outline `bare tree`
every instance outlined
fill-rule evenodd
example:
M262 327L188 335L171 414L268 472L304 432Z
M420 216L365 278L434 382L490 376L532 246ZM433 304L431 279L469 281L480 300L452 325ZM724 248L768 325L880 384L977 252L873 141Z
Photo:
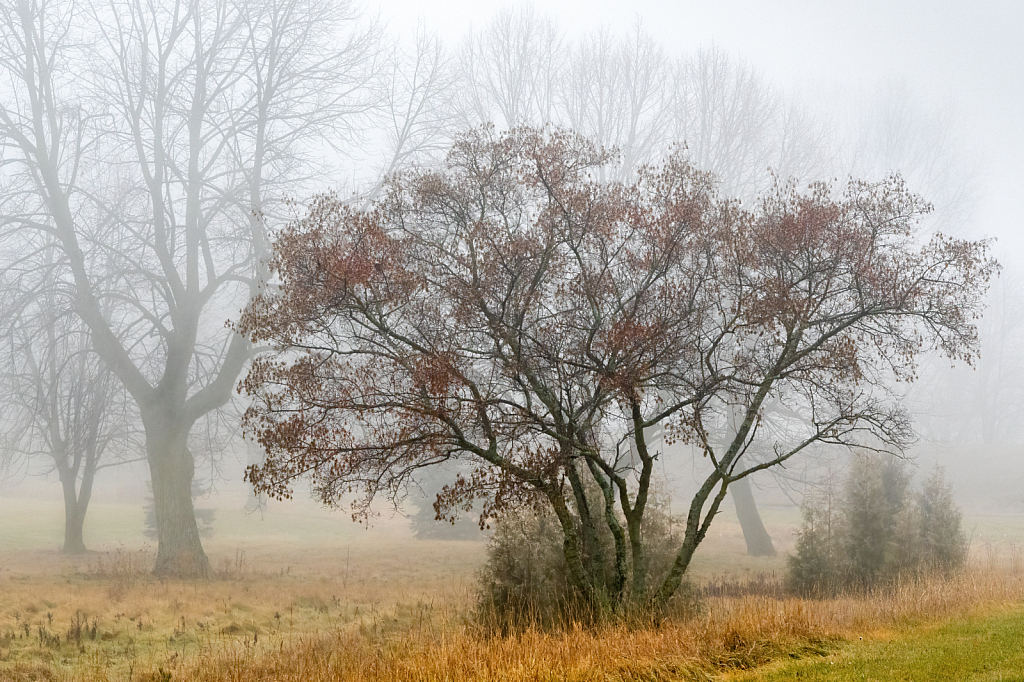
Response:
M989 449L1024 442L1021 410L1024 403L1024 300L1021 296L1021 276L1010 273L1002 275L990 290L987 309L978 326L983 354L976 366L971 368L952 367L947 363L935 361L922 368L920 385L909 396L926 437L933 442L952 445L979 446Z
M797 99L789 97L748 64L713 46L688 55L669 53L645 32L640 22L622 36L607 28L568 41L554 24L530 9L501 12L485 30L470 35L461 46L456 65L459 78L456 96L463 123L472 126L490 122L501 129L521 124L565 126L619 152L618 164L604 180L626 178L642 164L654 162L672 144L687 144L697 166L715 173L726 196L751 197L774 182L772 172L781 177L819 177L831 159L829 130Z
M839 160L843 173L880 176L898 170L921 192L930 198L936 209L930 220L930 228L947 233L961 233L969 226L974 204L979 192L977 163L958 143L957 114L948 102L929 102L902 80L881 83L873 92L864 93L854 101L852 96L835 98L844 113L837 124L844 143Z
M191 498L194 459L187 442L192 425L225 404L250 353L247 341L222 325L257 289L266 242L268 199L299 189L318 169L323 145L352 141L355 120L371 108L378 31L355 22L351 4L319 0L141 2L122 0L84 4L19 0L0 9L0 72L11 95L0 102L0 140L11 188L0 209L6 238L28 229L52 234L66 259L75 298L75 310L89 330L94 350L135 401L144 427L158 525L157 575L207 575L210 566L200 541Z
M640 164L652 162L667 145L666 131L671 129L671 120L680 113L672 110L675 92L671 86L671 64L664 52L637 24L633 32L624 39L617 38L607 29L580 39L571 52L566 78L560 85L560 122L577 131L594 139L609 149L619 149L621 161L614 179L623 179L633 173Z
M502 11L484 31L467 37L457 53L460 82L456 94L460 99L461 121L463 128L489 122L502 127L555 121L559 84L564 61L564 37L552 20L539 17L531 7L518 10L510 9Z
M3 370L0 374L5 426L2 456L7 467L15 466L18 458L26 471L39 470L40 459L50 464L42 473L56 472L62 487L65 516L63 553L82 553L86 551L83 533L85 519L98 471L140 459L142 450L136 438L138 426L128 411L128 399L120 385L92 348L89 332L75 313L67 288L57 284L59 270L51 247L42 250L43 261L28 276L36 281L26 291L25 282L6 276L3 282L5 294L2 308Z
M823 169L829 142L826 131L798 101L787 99L781 89L771 83L752 66L714 46L702 49L678 63L673 137L686 142L697 166L714 173L720 179L722 192L728 196L749 198L772 184L772 173L782 177L816 177Z
M363 194L362 199L366 203L377 197L387 178L399 169L412 164L432 162L446 146L455 132L453 125L456 110L451 101L454 94L456 75L450 57L440 39L427 33L421 26L415 34L411 46L395 45L380 80L381 100L373 128L382 136L375 151L383 152L383 160L368 164L374 169L375 181L370 190Z

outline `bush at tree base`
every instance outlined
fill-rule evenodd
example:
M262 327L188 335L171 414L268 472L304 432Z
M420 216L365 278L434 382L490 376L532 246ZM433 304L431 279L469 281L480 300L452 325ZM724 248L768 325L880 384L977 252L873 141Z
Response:
M504 513L493 526L494 530L488 542L486 562L479 572L478 620L499 632L506 632L522 627L552 628L579 623L595 623L603 619L624 617L643 618L646 614L615 612L616 605L605 597L590 603L582 600L571 584L563 549L564 537L556 519L544 508L536 509L527 507ZM644 522L643 529L649 575L656 581L667 574L675 558L675 548L679 540L681 522L669 513L666 495L659 494L653 499ZM615 575L611 563L614 559L614 541L606 526L600 523L595 547L589 547L588 561L599 553L606 569L599 574L602 582L596 591L599 595L610 595ZM700 607L695 594L688 583L680 587L671 604L671 612L684 615L696 613ZM632 604L643 604L642 600L634 600Z
M854 459L840 494L829 488L821 495L806 502L802 511L803 523L798 535L795 552L788 560L787 585L792 591L807 595L821 595L849 589L862 590L895 583L898 579L936 573L949 576L966 563L968 546L961 524L962 518L940 467L933 469L919 492L912 492L911 478L904 460L882 455L858 455Z

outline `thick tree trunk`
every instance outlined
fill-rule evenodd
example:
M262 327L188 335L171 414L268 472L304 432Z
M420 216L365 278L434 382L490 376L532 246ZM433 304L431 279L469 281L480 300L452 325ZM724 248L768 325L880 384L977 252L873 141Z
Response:
M748 556L773 556L777 553L772 540L765 528L756 505L749 479L745 477L732 482L729 487L729 492L733 500L746 543Z
M574 590L588 602L593 602L594 596L593 586L590 581L590 577L584 565L580 538L576 531L574 519L558 489L553 485L543 491L551 504L556 517L561 527L563 535L563 553L568 568L570 581Z
M573 464L566 468L566 473L572 488L580 523L580 532L582 543L583 562L593 586L598 589L601 585L605 576L606 562L594 519L590 509L590 503L587 497L585 488L577 470Z
M87 550L84 541L83 533L85 516L88 504L88 496L84 493L80 496L76 490L77 478L71 470L59 472L63 490L65 515L65 531L62 552L66 554L84 554Z
M207 578L211 569L202 545L191 496L191 485L194 472L194 462L187 445L188 428L170 418L150 415L150 419L145 419L147 453L151 474L158 539L158 549L153 575L162 576L196 578Z

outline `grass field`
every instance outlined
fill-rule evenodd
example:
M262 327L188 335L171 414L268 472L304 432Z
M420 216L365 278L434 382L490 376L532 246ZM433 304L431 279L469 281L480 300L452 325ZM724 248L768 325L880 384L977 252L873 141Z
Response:
M972 571L951 582L922 583L865 599L804 600L753 595L707 597L699 615L640 629L609 626L552 633L526 631L507 637L493 637L470 617L475 597L474 573L484 558L484 543L413 540L405 519L383 517L368 530L304 501L272 506L266 515L246 514L226 503L217 510L214 535L205 543L218 577L208 582L155 581L147 575L153 553L142 535L143 515L138 505L101 500L92 509L85 542L97 551L73 560L58 554L62 522L59 504L33 497L0 498L0 680L126 680L130 682L213 680L632 680L804 678L805 674L830 675L837 665L852 676L827 679L901 679L883 667L886 660L910 670L930 670L912 655L921 647L955 653L979 638L992 646L971 670L1007 675L1020 658L998 658L1011 643L1020 651L1024 585L1018 547L1024 546L1024 518L991 516L966 519L973 540ZM718 519L693 568L695 583L742 583L759 576L781 576L785 558L746 558L737 522L727 514ZM767 508L765 521L783 552L789 549L798 515L793 509ZM755 676L735 676L756 666ZM933 679L918 673L905 679Z
M1024 679L1024 610L1017 608L994 608L992 612L936 623L904 628L836 648L827 655L796 660L788 659L727 677L735 682L746 680L763 680L767 682L782 682L790 680L839 682L868 680L887 681L893 680L948 681L1007 681Z

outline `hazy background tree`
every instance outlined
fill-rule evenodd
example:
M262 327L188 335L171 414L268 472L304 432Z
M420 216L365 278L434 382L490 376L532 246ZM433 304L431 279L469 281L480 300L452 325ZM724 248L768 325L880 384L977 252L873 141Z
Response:
M772 84L751 65L715 47L699 49L694 55L683 58L678 65L675 108L671 132L674 139L686 142L696 166L716 174L725 196L750 199L773 182L772 173L784 178L820 177L827 168L829 145L827 131L798 101L788 100L780 88Z
M1024 402L1024 299L1021 295L1021 278L1009 272L1001 276L992 286L985 315L978 325L983 352L975 367L969 368L951 367L946 363L932 362L923 368L921 386L910 394L909 399L918 413L924 434L931 442L946 446L980 446L990 453L998 448L1024 442L1024 430L1022 426L1022 409Z
M1012 486L1000 484L1014 477L1024 439L1020 407L1024 382L1019 325L1024 308L1016 249L1003 238L994 245L1005 270L990 289L987 309L979 324L981 355L974 367L953 367L935 357L921 366L919 380L905 398L916 417L924 443L917 449L925 464L941 462L960 485L961 493L985 488L989 494L975 496L975 503L1003 511L1021 504L1021 496ZM983 151L969 146L969 136L964 129L963 110L950 99L930 95L904 80L887 80L873 87L855 87L844 93L835 93L832 100L839 114L833 114L840 146L841 171L875 175L899 168L909 183L935 206L925 229L963 237L993 232L999 227L997 221L978 222L985 203L996 200L991 189L1000 179L983 173ZM987 463L985 467L976 466L980 457Z
M905 81L889 81L880 84L872 91L856 91L835 97L835 105L842 110L832 114L837 129L838 171L855 175L879 175L899 171L916 190L928 198L935 208L928 222L929 229L951 234L971 236L977 228L970 222L981 191L977 157L964 148L958 133L958 115L949 102L935 101L915 91Z
M55 261L53 246L45 246L21 261L21 277L9 269L0 281L4 294L0 310L0 330L4 339L0 383L4 428L0 443L0 455L8 471L49 474L55 471L62 488L65 517L63 553L85 553L84 524L98 471L139 460L141 453L137 436L138 424L130 412L124 390L93 349L89 331L74 312L72 288L62 281L60 264Z
M487 27L466 37L456 52L459 81L453 94L457 101L461 115L458 120L460 130L486 122L504 128L520 125L553 122L557 117L558 94L563 76L565 41L561 31L553 21L537 14L532 7L502 10Z
M159 536L155 573L204 576L210 568L201 544L190 495L195 462L188 441L193 425L229 401L237 378L250 353L247 342L222 325L255 292L266 247L266 218L279 196L298 189L323 168L322 146L352 142L353 120L370 109L378 33L372 25L358 24L349 3L288 0L257 2L39 2L24 0L0 9L0 65L7 94L0 106L0 131L8 184L1 211L6 236L28 229L51 233L67 261L77 313L89 329L94 349L136 403L144 426Z
M429 164L435 161L447 145L456 125L453 121L458 111L451 101L456 95L456 77L450 53L437 37L418 29L410 43L396 42L384 62L377 84L380 93L378 105L369 120L364 132L372 143L370 150L380 155L366 158L357 174L357 184L370 184L370 189L362 192L359 199L365 204L378 196L386 178L398 170L413 164Z
M683 138L670 140L673 118L685 112L677 110L678 84L673 81L673 59L643 31L638 23L627 35L619 36L607 29L580 37L569 51L563 77L558 86L559 105L558 118L551 121L568 127L595 140L608 149L617 149L621 156L612 176L603 179L626 179L642 164L655 161L671 142L683 142Z

